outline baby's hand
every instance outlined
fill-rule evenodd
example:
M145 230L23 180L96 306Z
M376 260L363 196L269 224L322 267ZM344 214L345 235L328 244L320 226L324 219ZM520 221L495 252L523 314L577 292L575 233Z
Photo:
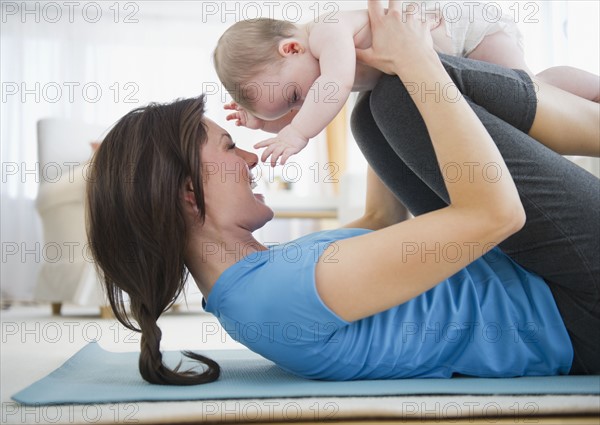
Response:
M308 143L308 139L291 125L287 125L273 138L265 140L254 145L255 149L266 147L266 148L261 157L262 162L266 162L269 156L271 156L271 165L273 168L276 164L278 159L281 159L281 165L284 165L288 158L293 154L300 152Z
M226 120L230 121L234 119L237 126L243 126L250 129L264 129L265 121L256 117L233 101L229 103L224 105L224 109L228 110L232 110L237 111L226 116Z

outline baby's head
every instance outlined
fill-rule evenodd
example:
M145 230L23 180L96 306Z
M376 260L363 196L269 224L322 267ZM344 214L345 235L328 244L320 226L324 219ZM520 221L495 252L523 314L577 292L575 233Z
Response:
M213 55L214 62L217 74L225 88L239 105L251 111L252 107L252 99L254 94L250 82L258 75L268 69L275 70L282 64L284 59L278 51L279 43L284 39L294 36L296 28L294 24L286 21L264 18L237 22L224 33L219 40Z

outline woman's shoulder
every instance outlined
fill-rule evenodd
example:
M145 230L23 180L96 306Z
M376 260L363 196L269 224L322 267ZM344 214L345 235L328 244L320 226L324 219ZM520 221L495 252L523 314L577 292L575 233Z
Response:
M326 248L336 241L364 234L372 231L365 229L358 229L344 228L316 232L285 243L276 242L268 244L269 250L255 252L243 258L223 272L213 287L208 304L212 307L223 299L244 299L260 297L261 293L272 295L281 291L290 292L286 288L291 281L296 283L295 290L300 291L302 287L312 287L314 279L314 269Z
M312 242L321 242L341 240L371 232L371 230L359 228L336 228L338 229L325 230L312 233L301 237L289 242L290 243L302 245L311 243Z
M263 251L260 258L247 258L247 268L251 267L256 275L265 275L272 279L295 276L299 278L304 275L313 277L314 269L326 249L338 241L362 235L372 231L367 229L349 228L340 228L338 229L318 231L284 243L275 243L269 244L269 251Z

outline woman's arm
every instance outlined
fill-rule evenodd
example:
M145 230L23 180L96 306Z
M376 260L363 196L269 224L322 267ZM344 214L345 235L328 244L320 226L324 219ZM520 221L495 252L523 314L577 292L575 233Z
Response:
M365 208L365 212L362 217L354 221L343 226L346 228L361 228L373 230L378 230L402 222L408 218L408 212L406 208L385 185L369 165L367 172L367 186Z
M410 96L417 106L426 124L441 170L449 163L462 170L462 176L444 176L451 203L447 207L366 235L339 241L327 249L329 262L319 262L316 269L316 283L319 294L327 306L345 320L353 321L372 315L412 299L458 271L522 227L525 220L523 207L513 181L503 159L490 136L464 99L422 95L427 90L444 88L447 92L453 85L432 46L431 37L427 25L409 17L402 17L400 2L391 2L387 16L377 0L369 0L369 12L373 34L373 48L360 53L359 59L388 73L397 75L406 83L417 84L420 90L411 90ZM495 164L501 178L492 182L481 173L469 173L467 168L477 164Z

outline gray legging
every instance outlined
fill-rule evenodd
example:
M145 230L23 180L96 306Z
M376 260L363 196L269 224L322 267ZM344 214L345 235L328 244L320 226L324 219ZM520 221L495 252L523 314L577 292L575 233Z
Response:
M517 187L527 215L527 223L522 230L499 245L501 249L524 267L542 276L550 287L571 338L575 353L571 374L600 374L600 184L596 177L549 149L527 135L535 117L536 105L535 87L524 71L511 70L483 62L440 55L444 66L496 143L506 162ZM375 172L413 214L418 215L447 206L449 199L424 122L406 89L396 76L383 76L372 92L360 94L352 116L352 131L364 155ZM435 94L429 93L426 101L436 101ZM485 164L481 164L474 172L482 172ZM441 89L441 95L452 94Z

